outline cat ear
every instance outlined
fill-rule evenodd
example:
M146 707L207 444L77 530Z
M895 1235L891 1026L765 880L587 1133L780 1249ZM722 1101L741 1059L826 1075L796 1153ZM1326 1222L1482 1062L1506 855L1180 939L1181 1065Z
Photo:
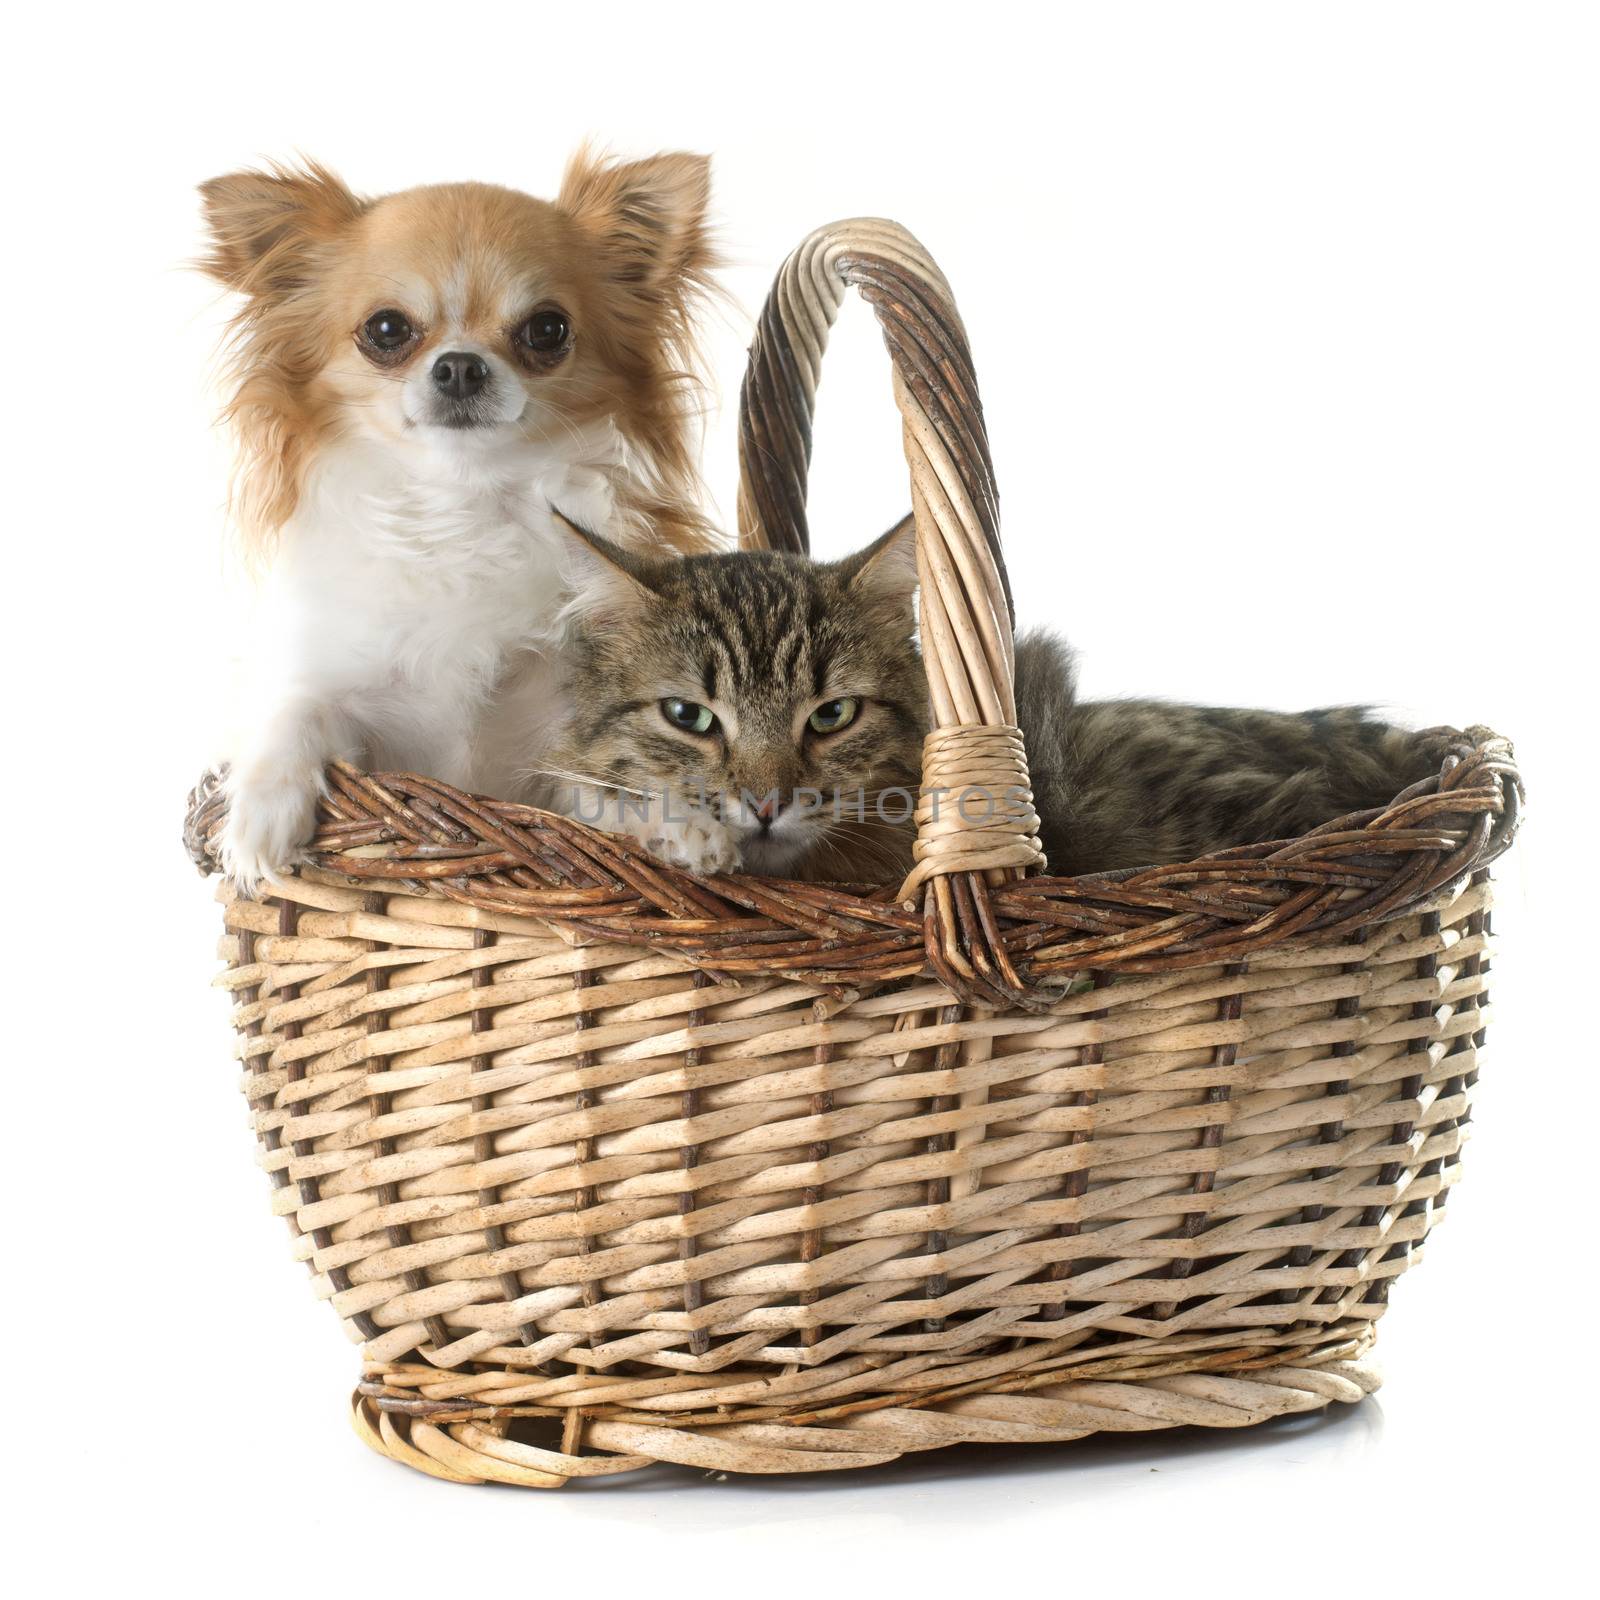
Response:
M577 524L552 505L550 515L562 538L562 563L569 596L562 615L590 620L618 620L639 613L655 598L650 562Z
M916 539L913 517L909 514L864 550L840 563L839 569L852 590L860 594L909 607L917 585Z
M367 207L330 170L310 161L302 167L275 166L265 171L242 171L215 178L200 185L204 217L210 237L210 250L200 263L203 270L229 288L256 295L288 292L306 281L319 246L340 235Z
M706 221L710 192L710 159L705 156L675 151L628 163L607 159L585 146L574 155L564 176L556 204L598 237L607 254L612 279L646 298L664 294L676 300L701 283L716 261Z

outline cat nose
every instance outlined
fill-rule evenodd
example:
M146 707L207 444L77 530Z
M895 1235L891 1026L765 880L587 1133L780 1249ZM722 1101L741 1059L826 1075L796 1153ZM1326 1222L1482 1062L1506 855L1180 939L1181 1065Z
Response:
M784 809L784 801L775 793L768 793L754 807L754 813L763 831L770 828Z
M484 387L490 375L487 363L478 355L462 352L449 352L439 356L431 371L432 380L443 393L453 398L464 399L476 394Z

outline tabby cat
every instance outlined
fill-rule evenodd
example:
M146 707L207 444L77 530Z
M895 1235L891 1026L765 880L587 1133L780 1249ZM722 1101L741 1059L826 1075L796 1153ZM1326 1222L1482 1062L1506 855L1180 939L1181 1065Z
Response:
M660 859L700 874L734 871L859 882L895 882L909 867L928 695L914 640L915 549L908 522L860 554L829 565L775 552L720 553L657 562L570 527L574 572L555 740L528 796L540 804L634 838ZM1071 653L1049 633L1031 633L1016 644L1016 693L1043 842L1053 874L1075 875L1193 858L1231 845L1293 837L1339 814L1384 804L1405 786L1439 769L1443 732L1409 733L1346 707L1295 714L1132 700L1079 703Z

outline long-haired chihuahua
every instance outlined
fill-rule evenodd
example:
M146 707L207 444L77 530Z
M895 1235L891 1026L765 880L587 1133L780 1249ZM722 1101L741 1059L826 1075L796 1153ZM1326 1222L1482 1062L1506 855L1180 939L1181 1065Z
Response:
M548 509L554 503L625 543L653 542L688 552L708 545L691 448L696 400L693 316L715 260L707 232L708 160L682 153L617 164L583 150L572 160L554 203L484 184L450 184L364 200L317 164L225 175L201 186L211 245L203 267L241 297L227 349L228 415L241 445L235 500L248 551L265 571L230 749L225 867L246 890L283 871L310 837L323 770L329 759L421 772L478 791L512 794L536 739L547 648L559 615L561 544ZM502 739L490 713L497 702L521 708Z

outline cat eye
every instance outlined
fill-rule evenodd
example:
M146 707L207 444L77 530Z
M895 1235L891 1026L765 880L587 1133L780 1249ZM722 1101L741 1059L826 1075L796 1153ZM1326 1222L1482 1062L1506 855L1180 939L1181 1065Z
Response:
M859 709L858 699L851 697L844 697L827 702L813 711L808 720L808 727L818 734L830 734L841 730L849 725L856 719Z
M571 328L569 319L559 308L547 307L536 311L516 329L514 337L517 343L526 350L546 356L563 351L569 342Z
M708 734L717 722L714 713L707 707L701 704L680 699L667 698L660 701L660 709L668 722L684 731L699 735Z
M406 315L397 309L387 308L376 312L367 319L361 330L361 337L369 353L380 358L393 356L410 344L416 337L416 330Z

